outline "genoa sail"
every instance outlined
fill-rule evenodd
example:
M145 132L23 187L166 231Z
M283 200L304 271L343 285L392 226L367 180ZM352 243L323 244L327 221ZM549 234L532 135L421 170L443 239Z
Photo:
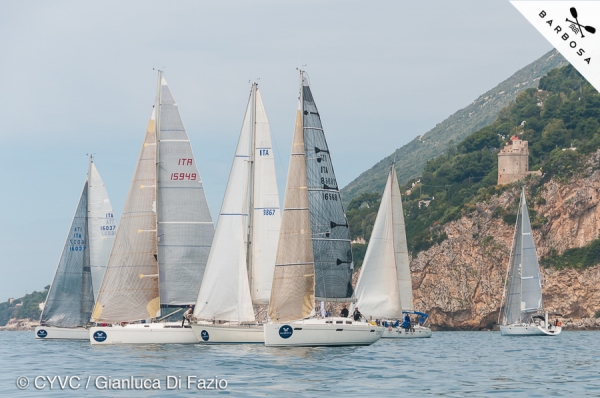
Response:
M88 220L87 216L88 196L88 182L86 181L74 216L52 284L47 297L44 309L41 315L40 324L58 327L73 327L84 326L89 322L94 300L92 281L92 276L90 268L90 254L88 238Z
M158 317L160 313L158 278L156 219L156 150L155 112L153 111L147 130L122 215L103 280L91 319L96 322L113 322L132 321Z
M505 325L524 322L529 314L536 313L542 309L542 297L541 280L538 261L527 206L524 189L522 189L514 236L512 253L507 284L508 290L504 312L503 324Z
M204 273L214 233L214 226L208 206L202 182L188 136L181 119L177 105L161 72L159 72L159 82L157 106L157 140L158 144L157 157L157 215L158 229L157 234L160 295L161 306L181 306L195 303Z

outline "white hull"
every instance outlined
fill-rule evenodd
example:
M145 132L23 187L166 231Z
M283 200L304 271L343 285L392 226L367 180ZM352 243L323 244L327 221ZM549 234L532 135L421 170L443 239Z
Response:
M407 332L406 329L399 327L384 327L382 338L400 338L404 339L411 338L430 338L432 335L432 331L427 327L417 325Z
M361 345L371 345L381 338L383 332L383 328L363 322L355 322L348 318L328 318L324 319L309 319L286 323L271 323L264 325L264 338L266 346L280 347L293 346L338 346Z
M198 342L206 344L226 344L249 343L264 343L264 329L263 325L237 325L233 326L225 325L215 325L211 324L207 325L199 324L193 324L192 329L196 337Z
M518 325L512 325L500 326L501 335L506 336L552 336L557 335L561 333L562 329L561 327L552 327L551 329L547 329L541 326L529 324L529 325L520 324Z
M129 344L197 344L198 340L191 328L187 325L183 329L180 322L171 322L167 323L133 324L122 326L116 325L105 327L92 327L89 332L88 338L92 345Z
M39 326L35 328L35 336L36 340L89 340L89 329L84 328L80 327L76 328L63 328L48 326Z

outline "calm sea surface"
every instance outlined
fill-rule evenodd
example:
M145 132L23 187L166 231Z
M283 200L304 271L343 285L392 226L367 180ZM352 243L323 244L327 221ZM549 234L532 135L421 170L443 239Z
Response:
M89 376L88 392L98 396L179 396L183 395L284 396L465 396L600 396L600 332L564 332L556 337L501 337L499 332L434 332L433 338L401 341L382 340L369 347L323 348L268 348L258 345L220 346L185 345L111 346L93 347L87 342L34 341L33 332L0 332L0 394L6 396L72 396L85 394L85 385ZM136 379L159 379L162 390L98 390L93 384L99 380L101 388L105 380L113 382L132 377ZM33 384L36 376L77 376L81 379L79 388L61 390L56 380L52 391L46 378L37 380L41 390L36 390ZM195 382L187 389L187 377L227 380L227 389L220 391L199 391ZM26 376L31 384L24 390L17 389L16 378ZM171 388L181 376L181 386L171 390L166 389L167 376L171 376ZM72 379L72 386L77 387L78 379Z

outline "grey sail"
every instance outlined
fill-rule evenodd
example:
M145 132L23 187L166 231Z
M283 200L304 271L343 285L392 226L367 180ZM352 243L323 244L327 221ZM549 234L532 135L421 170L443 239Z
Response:
M508 288L503 324L510 324L524 322L529 314L537 312L542 309L542 294L539 267L524 191L523 189L518 212L513 243L513 250L507 284Z
M94 298L90 265L90 257L88 244L87 221L88 182L86 180L71 226L46 302L41 318L40 323L44 325L59 327L73 327L84 326L89 322L94 302Z
M159 74L159 91L157 121L158 130L157 173L157 231L160 298L161 306L180 306L196 303L214 234L214 226L207 203L202 182L187 134L181 119L177 105L164 78Z
M353 296L353 289L351 283L353 268L353 264L348 223L344 211L333 167L329 150L325 137L320 118L307 78L303 74L302 79L302 109L305 155L308 193L315 274L315 295L317 300L324 300L347 299Z

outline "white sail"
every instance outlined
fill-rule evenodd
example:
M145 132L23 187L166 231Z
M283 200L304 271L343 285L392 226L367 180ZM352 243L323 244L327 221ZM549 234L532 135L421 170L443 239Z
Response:
M397 178L395 167L392 167L391 173L392 185L391 193L392 207L393 228L395 260L397 270L398 286L402 306L402 310L407 311L414 311L412 283L407 245L406 232L400 189Z
M116 235L117 226L117 222L114 216L112 207L104 184L91 157L90 161L88 177L88 206L87 210L88 222L88 242L90 253L90 265L93 285L94 299L97 300L100 287L106 268L110 254L111 249Z
M127 198L98 297L92 316L92 321L101 322L116 322L140 320L160 316L160 308L158 282L156 219L156 149L155 112L153 111L147 130Z
M398 272L396 246L396 241L395 237L398 225L394 212L396 203L393 199L393 183L395 176L392 169L389 174L371 236L355 291L357 301L356 305L362 314L376 318L387 318L396 319L402 317L402 308L399 284L400 277Z
M201 319L231 320L237 322L249 322L255 320L248 280L247 263L247 240L246 242L249 205L250 160L253 117L252 96L251 96L245 116L222 205L212 247L199 293L194 313L195 317Z
M158 143L156 173L157 196L158 248L157 252L159 268L160 305L177 306L192 304L196 300L204 273L214 233L214 226L207 203L202 182L188 136L181 119L177 105L161 72L159 72L159 83L157 103L157 139Z
M268 304L272 285L281 221L281 213L279 207L279 198L275 170L274 155L271 143L271 137L269 123L259 90L255 87L254 106L254 116L255 130L253 144L254 150L252 183L253 187L253 215L252 220L250 269L251 275L251 291L253 304Z

